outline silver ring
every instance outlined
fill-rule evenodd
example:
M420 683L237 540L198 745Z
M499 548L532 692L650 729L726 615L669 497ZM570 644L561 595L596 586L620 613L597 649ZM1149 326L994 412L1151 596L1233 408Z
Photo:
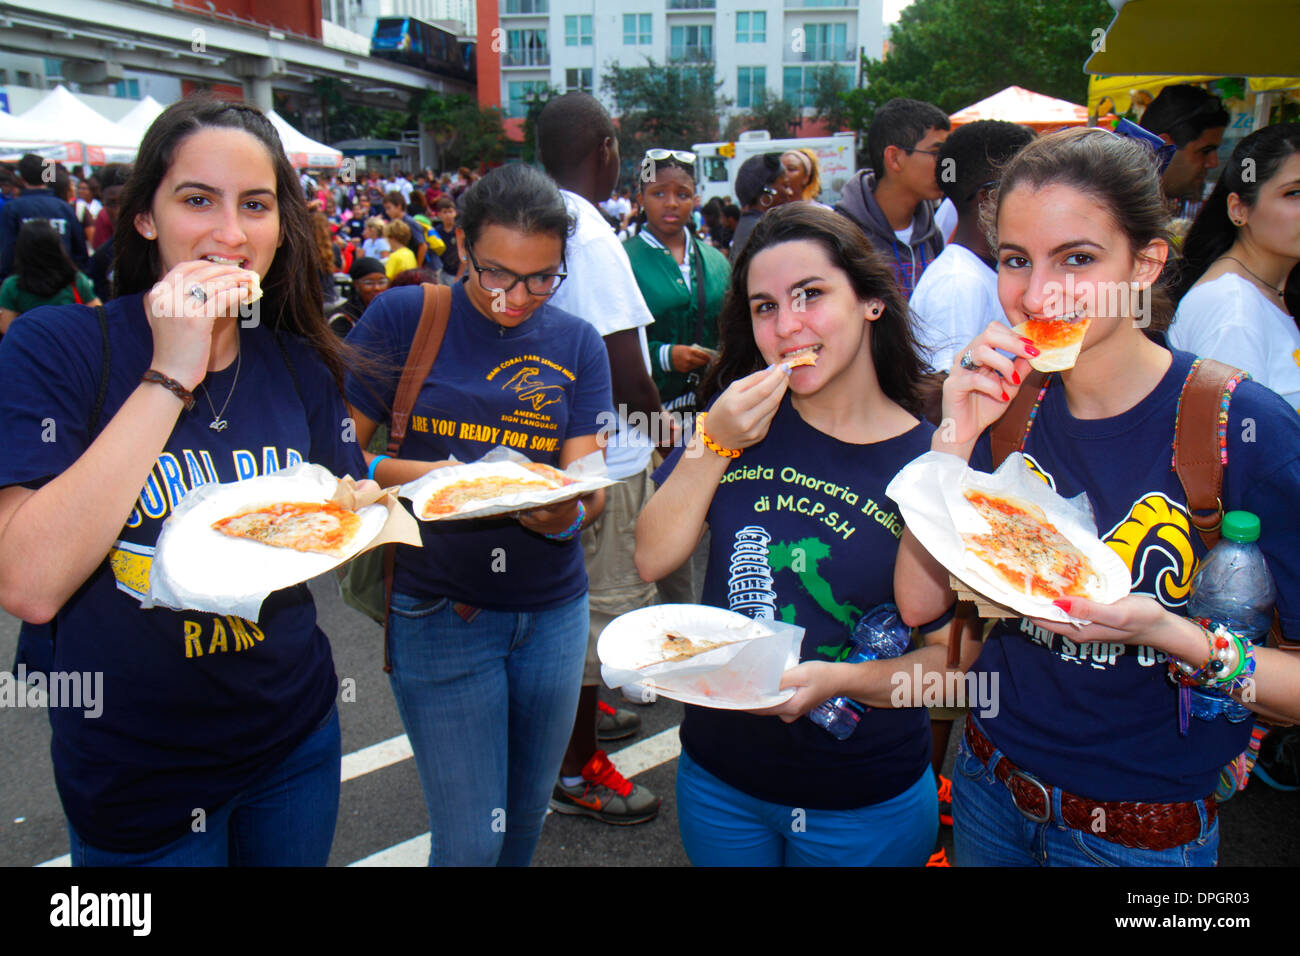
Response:
M208 298L207 294L199 284L195 284L189 289L188 294L191 297L195 298L201 304L205 304Z
M971 350L967 350L961 357L960 361L960 365L963 369L970 370L974 370L980 367L978 363L974 360L973 355Z

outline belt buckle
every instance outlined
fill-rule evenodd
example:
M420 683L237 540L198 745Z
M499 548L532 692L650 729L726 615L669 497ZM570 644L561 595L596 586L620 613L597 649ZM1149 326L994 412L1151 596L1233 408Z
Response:
M1020 778L1037 788L1043 796L1044 810L1041 816L1032 814L1019 805L1015 800L1015 794L1012 790L1013 802L1024 817L1035 823L1048 823L1052 817L1052 811L1051 798L1045 785L1034 776L1020 769L1013 769L1008 776L1008 789L1011 790L1010 783L1011 778Z

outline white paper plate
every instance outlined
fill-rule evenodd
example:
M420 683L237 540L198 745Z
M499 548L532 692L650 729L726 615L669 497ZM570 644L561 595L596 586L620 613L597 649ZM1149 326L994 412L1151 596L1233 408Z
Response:
M246 509L283 501L328 502L336 490L337 480L324 466L303 463L272 474L224 484L205 484L189 493L165 523L159 537L150 572L150 594L143 606L159 605L179 609L192 609L257 619L262 602L270 593L308 580L333 569L360 552L381 532L387 520L388 509L380 503L361 509L362 528L344 558L300 552L226 535L210 527L214 522Z
M617 687L639 683L658 695L692 704L719 709L747 710L775 706L794 696L795 689L779 690L781 674L798 663L803 628L767 620L754 620L736 612L704 605L656 605L624 614L612 621L599 636L597 651L606 685ZM669 631L695 639L730 642L683 661L662 663L662 644Z

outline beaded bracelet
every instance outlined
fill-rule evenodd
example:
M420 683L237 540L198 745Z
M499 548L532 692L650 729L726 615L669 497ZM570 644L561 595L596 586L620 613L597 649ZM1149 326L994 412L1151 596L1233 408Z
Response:
M708 436L704 430L704 423L708 413L703 411L696 416L696 431L706 448L721 457L731 459L738 458L741 454L742 449L728 449L721 446Z
M566 541L571 540L579 534L582 529L582 525L586 515L584 503L580 500L578 502L578 515L574 522L566 529L557 533L543 533L544 537L554 540Z
M1202 629L1209 643L1209 654L1205 663L1195 669L1190 663L1173 658L1169 661L1170 674L1183 686L1229 691L1244 687L1255 671L1254 645L1223 626L1204 618L1190 619ZM1234 647L1236 652L1235 667L1226 675L1229 653Z

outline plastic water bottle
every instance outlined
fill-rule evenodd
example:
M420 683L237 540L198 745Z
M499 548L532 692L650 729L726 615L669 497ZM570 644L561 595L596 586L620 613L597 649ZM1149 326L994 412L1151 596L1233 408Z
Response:
M1230 511L1223 516L1220 540L1201 563L1193 580L1187 607L1189 617L1206 618L1231 630L1257 646L1263 645L1271 626L1276 587L1263 555L1256 543L1260 533L1260 520L1252 512ZM1223 714L1229 721L1238 722L1252 716L1251 711L1221 690L1192 688L1191 713L1200 719L1211 720Z
M862 615L851 635L853 651L846 660L850 663L899 657L910 644L911 629L903 623L895 604L883 604ZM866 709L864 705L844 695L826 701L810 712L809 719L825 729L837 739L846 740L856 729Z

